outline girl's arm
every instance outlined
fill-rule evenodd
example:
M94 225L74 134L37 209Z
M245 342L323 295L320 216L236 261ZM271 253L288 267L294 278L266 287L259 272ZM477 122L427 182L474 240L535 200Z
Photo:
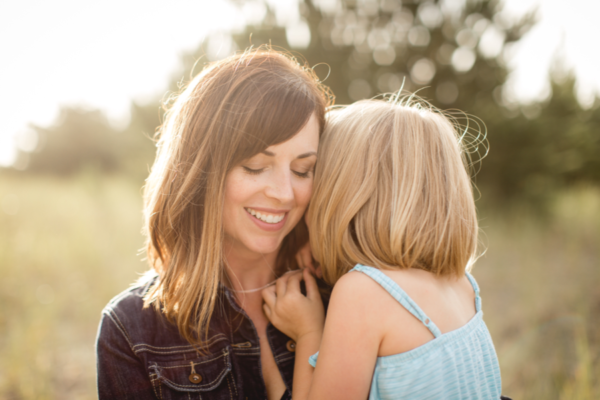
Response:
M309 357L319 350L323 328L324 318L324 310L317 283L308 270L304 270L286 274L278 280L276 286L265 289L262 294L265 301L264 308L265 313L273 325L295 341L296 345L293 387L293 400L307 399L314 368L308 362ZM300 282L303 278L305 280L307 296L303 295L300 290Z
M383 335L383 327L388 315L384 310L373 307L372 297L378 295L376 287L370 278L360 273L350 273L345 275L335 284L330 301L319 354L308 398L313 399L367 399L368 397L379 348Z
M329 305L322 341L308 336L298 337L296 349L293 395L294 400L315 399L358 399L363 400L368 397L380 343L382 339L384 322L387 316L385 310L376 309L370 301L379 290L368 277L358 273L350 273L341 278L335 285ZM286 330L301 332L301 324L306 323L303 318L299 318L291 312L307 313L308 309L296 305L297 309L289 306L288 313L281 312L284 308L276 308L269 317L276 327L280 329L278 323L285 326L283 332L287 334ZM282 301L282 305L291 304L297 299L294 288L288 286L286 291L282 291L282 298L278 296L279 291L270 290L276 296L275 303ZM322 342L316 368L313 374L308 363L308 355L313 355L317 340ZM315 283L313 278L305 273L307 289Z

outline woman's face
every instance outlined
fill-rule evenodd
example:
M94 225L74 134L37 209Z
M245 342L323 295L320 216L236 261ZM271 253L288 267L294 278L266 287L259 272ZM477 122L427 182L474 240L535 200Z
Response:
M303 215L308 204L312 191L314 166L316 162L319 139L319 126L314 113L306 125L294 136L286 142L268 147L264 152L255 155L232 169L226 177L223 215L224 245L228 252L233 251L239 256L251 256L259 254L269 254L278 251L283 239L295 226Z

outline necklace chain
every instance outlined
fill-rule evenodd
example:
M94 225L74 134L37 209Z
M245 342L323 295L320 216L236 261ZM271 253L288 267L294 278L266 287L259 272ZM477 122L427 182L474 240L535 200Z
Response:
M276 283L276 280L273 281L263 286L258 288L245 290L241 290L229 289L231 292L238 293L251 293L259 291L268 287L271 286Z

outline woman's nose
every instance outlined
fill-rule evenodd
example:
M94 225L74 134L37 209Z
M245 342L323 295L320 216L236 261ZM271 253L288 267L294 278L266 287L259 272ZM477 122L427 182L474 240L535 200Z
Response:
M293 189L291 172L287 171L283 171L273 174L271 181L267 187L265 194L269 197L277 200L281 203L284 204L292 202L294 199L294 193Z

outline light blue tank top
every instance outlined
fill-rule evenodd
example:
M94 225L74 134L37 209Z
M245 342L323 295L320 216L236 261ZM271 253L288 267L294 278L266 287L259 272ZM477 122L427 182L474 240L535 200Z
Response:
M429 329L435 338L429 342L412 350L403 353L377 358L369 398L373 400L380 399L500 399L501 391L501 382L500 371L497 357L490 334L482 318L481 303L478 284L470 274L465 273L475 291L476 314L467 324L456 330L443 334L435 324L406 293L402 288L378 269L358 264L351 270L363 272L377 282ZM316 366L318 352L309 359L310 365Z

